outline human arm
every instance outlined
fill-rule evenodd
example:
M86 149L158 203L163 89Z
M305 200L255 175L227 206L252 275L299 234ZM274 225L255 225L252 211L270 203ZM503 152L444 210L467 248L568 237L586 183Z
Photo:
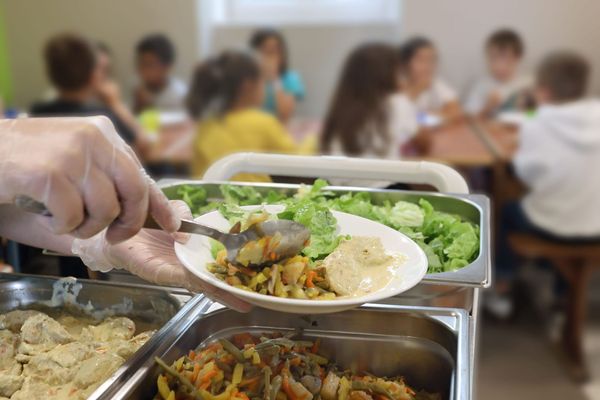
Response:
M543 136L543 129L537 121L529 121L522 126L519 135L519 141L517 149L513 159L513 164L515 172L518 177L526 186L530 186L540 179L546 169L546 164L553 161L548 159L542 149L544 145Z
M77 239L72 242L72 252L81 257L82 261L92 270L107 272L113 268L124 269L137 276L149 282L161 285L183 287L193 292L200 292L210 298L239 311L246 312L252 308L249 304L226 292L202 281L187 270L179 261L175 254L174 247L175 240L184 243L189 239L189 235L180 233L173 235L160 230L142 229L139 233L127 241L113 245L106 241L103 232L89 239L82 240ZM171 205L180 219L189 219L193 218L189 207L182 201L171 201Z
M440 106L436 114L440 116L445 123L451 123L456 121L462 117L464 113L455 90L443 81L439 79L433 83L433 91L439 102Z
M116 82L111 80L107 80L98 85L96 90L101 100L105 105L114 115L118 122L117 128L127 132L127 136L131 138L131 145L136 151L138 155L142 156L146 154L150 143L142 128L133 114L129 109L122 99L120 89Z
M47 249L64 255L79 255L90 269L106 272L114 268L124 269L149 282L161 285L183 287L193 292L201 292L211 298L239 311L249 311L250 305L198 279L188 272L179 262L174 252L174 242L173 235L163 231L143 229L134 236L123 242L115 244L108 243L105 230L89 239L77 239L69 235L57 235L48 230L45 221L46 217L26 212L12 205L0 205L0 236L35 247ZM173 207L179 218L190 218L191 214L184 202L172 202ZM185 242L188 237L177 233L177 240Z
M441 108L439 112L439 116L443 119L443 121L447 123L451 123L456 121L463 117L464 114L461 106L457 99L452 101L445 102Z
M80 237L90 237L108 226L107 239L113 242L122 241L134 235L141 227L149 211L167 231L175 231L179 224L167 203L167 199L145 173L130 147L120 138L110 120L105 117L82 117L78 118L35 118L11 120L0 120L0 204L13 204L18 196L27 196L45 205L53 216L43 221L54 234L68 233Z
M280 82L277 81L273 83L274 96L276 109L276 113L279 119L285 124L290 120L294 113L296 106L296 101L295 97L291 94L287 93L282 87Z
M487 97L483 106L483 107L479 113L480 117L484 118L492 116L496 111L502 104L502 98L500 94L496 91L491 91L493 92L488 93Z
M140 85L134 89L133 94L133 109L135 113L140 113L147 109L153 107L154 97L150 91L146 89L143 85Z

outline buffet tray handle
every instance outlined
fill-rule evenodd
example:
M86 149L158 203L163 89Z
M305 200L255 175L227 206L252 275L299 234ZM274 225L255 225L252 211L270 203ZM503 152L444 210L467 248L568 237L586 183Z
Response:
M457 171L443 164L425 161L403 161L367 159L332 156L301 156L278 154L246 153L235 153L218 160L207 170L203 177L204 181L226 181L236 174L243 172L250 173L261 173L282 176L347 179L381 180L414 184L430 184L442 193L468 194L469 190L465 180Z

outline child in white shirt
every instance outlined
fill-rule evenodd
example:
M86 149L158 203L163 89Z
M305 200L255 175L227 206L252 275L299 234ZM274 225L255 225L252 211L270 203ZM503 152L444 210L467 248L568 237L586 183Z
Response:
M421 119L426 115L435 115L445 122L452 122L461 116L462 112L456 92L446 83L437 76L438 58L436 49L432 42L425 38L418 37L407 40L400 48L400 59L405 72L405 92L414 105Z
M518 232L536 235L552 241L566 243L596 241L600 240L600 214L597 209L600 202L600 182L596 174L600 169L600 101L585 98L589 75L589 64L584 58L574 53L563 52L550 55L541 64L537 72L535 96L539 106L536 115L522 126L519 136L519 146L513 161L516 174L529 190L522 202L507 205L503 213L498 245L496 294L507 292L516 274L515 269L519 261L506 241L510 233ZM495 300L492 304L495 308L501 303Z
M516 32L508 29L501 29L491 34L486 42L485 48L488 70L488 74L477 81L473 86L466 100L465 107L466 111L472 115L488 117L499 111L519 108L521 99L525 93L532 85L531 77L520 74L519 69L524 53L524 45L522 40Z
M534 225L558 237L571 238L600 237L600 213L597 208L600 203L600 184L596 172L600 170L600 100L584 98L589 74L588 62L578 55L570 53L557 53L548 57L542 64L538 72L536 98L540 106L535 117L523 125L520 134L520 144L514 159L516 173L529 189L523 203L524 212Z

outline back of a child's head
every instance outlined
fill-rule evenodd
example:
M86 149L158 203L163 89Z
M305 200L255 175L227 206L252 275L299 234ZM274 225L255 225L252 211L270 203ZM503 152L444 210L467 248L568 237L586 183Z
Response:
M360 46L353 50L345 61L324 125L321 145L325 151L329 151L334 137L339 138L346 153L351 154L358 154L364 149L358 136L371 124L384 130L386 112L384 108L385 100L399 89L399 77L400 65L397 51L393 46L383 43L369 43Z
M506 28L502 28L495 31L491 34L486 41L486 50L498 50L504 52L511 52L517 58L521 58L524 53L524 44L519 34L514 30Z
M559 51L550 54L543 59L537 70L536 79L538 88L543 90L548 93L549 102L556 103L561 103L579 100L585 96L587 91L590 72L590 65L584 56L572 51Z
M138 58L144 54L153 54L164 66L170 66L174 64L176 56L176 52L174 46L170 40L166 35L158 33L149 35L141 39L136 46L136 51Z
M96 63L96 50L93 44L85 38L79 35L71 33L64 33L51 38L46 44L44 51L44 55L48 77L55 88L59 91L77 91L85 88L91 83Z
M247 81L258 81L260 77L260 68L252 55L241 51L225 51L219 55L208 59L197 66L193 74L192 81L186 100L186 106L189 113L193 118L198 119L211 115L222 116L232 109L239 97Z

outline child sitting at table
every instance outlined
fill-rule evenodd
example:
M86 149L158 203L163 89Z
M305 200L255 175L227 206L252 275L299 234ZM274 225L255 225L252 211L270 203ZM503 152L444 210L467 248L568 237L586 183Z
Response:
M264 97L264 85L259 65L251 55L236 51L226 51L215 57L208 59L197 67L194 73L191 86L186 101L188 112L198 122L193 169L194 175L201 176L212 163L229 154L243 151L260 152L287 153L295 152L296 147L292 138L277 119L260 108ZM256 181L268 181L269 177L262 175L238 174L233 180Z
M140 81L134 92L134 110L139 113L149 108L155 108L161 110L182 110L184 106L184 100L187 93L187 87L185 83L172 75L172 68L175 62L175 49L169 38L162 34L154 34L143 38L136 46L137 60L137 70Z
M519 145L513 163L516 174L529 190L521 202L507 205L502 220L497 261L497 272L496 295L505 294L509 291L518 261L507 242L507 236L513 232L529 233L559 242L574 242L597 241L600 237L600 214L597 209L600 202L600 183L594 171L600 171L600 100L586 98L590 69L589 63L580 55L570 52L559 52L547 56L537 70L535 94L539 107L534 117L523 125L519 134ZM507 297L492 296L491 310L504 315L512 310Z
M121 99L119 87L106 74L106 66L102 61L102 51L84 37L76 34L65 33L57 35L49 40L44 49L44 55L48 77L56 91L54 98L50 100L35 103L30 110L31 116L70 116L103 115L108 117L113 123L120 136L137 150L146 146L146 140L134 117Z
M521 108L520 102L532 84L532 78L521 74L519 70L524 52L524 45L522 39L515 31L508 29L500 29L490 35L486 42L485 49L488 71L488 75L480 79L475 83L468 96L464 107L468 113L476 116L489 117L499 111Z
M368 158L395 159L400 158L400 146L412 138L417 130L416 111L405 95L401 93L401 69L397 53L392 46L381 43L371 43L357 47L348 57L343 67L331 104L327 113L321 136L321 148L326 153Z
M263 28L254 32L249 40L250 47L256 52L265 77L265 93L263 105L264 110L277 116L283 123L287 123L294 115L296 103L305 97L305 89L300 74L290 68L287 44L282 33L276 29Z
M344 65L330 106L326 116L321 136L321 150L328 154L377 159L399 159L402 145L411 140L418 131L416 111L412 104L401 91L401 66L397 52L394 47L383 43L368 43L360 46L350 53ZM388 185L380 182L336 182L336 184L382 186Z
M439 120L443 122L451 122L463 115L456 93L450 86L437 76L438 58L437 52L433 42L423 37L416 37L406 41L400 48L400 60L404 67L406 75L405 92L418 110L420 123L425 125L438 124L428 121Z

